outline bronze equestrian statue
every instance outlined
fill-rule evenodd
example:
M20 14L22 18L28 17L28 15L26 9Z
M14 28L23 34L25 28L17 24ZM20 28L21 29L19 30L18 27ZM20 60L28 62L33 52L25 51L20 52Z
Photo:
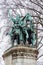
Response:
M36 34L34 30L34 26L32 22L32 18L30 14L28 12L24 17L20 18L22 17L18 14L16 17L17 18L13 18L10 14L9 12L9 15L10 21L11 19L14 24L12 28L12 32L11 30L10 34L12 42L12 46L14 46L14 41L16 38L17 44L23 43L24 44L25 44L27 40L28 44L32 44L33 45L35 40L36 40L35 34L36 36ZM27 22L30 22L30 26L29 28Z

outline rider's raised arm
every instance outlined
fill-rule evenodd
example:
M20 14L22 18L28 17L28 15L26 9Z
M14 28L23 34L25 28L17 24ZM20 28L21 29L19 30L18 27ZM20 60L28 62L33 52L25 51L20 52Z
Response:
M12 21L14 24L16 22L16 18L15 20L10 13L9 9L8 12L8 13L10 21Z

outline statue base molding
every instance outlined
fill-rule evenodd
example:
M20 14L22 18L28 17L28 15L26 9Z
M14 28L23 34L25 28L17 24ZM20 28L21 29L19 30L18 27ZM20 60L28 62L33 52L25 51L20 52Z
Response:
M22 46L18 45L20 46L14 47L9 49L4 52L3 56L5 63L5 65L9 65L7 64L12 65L37 65L37 56L38 52L36 48L28 47Z

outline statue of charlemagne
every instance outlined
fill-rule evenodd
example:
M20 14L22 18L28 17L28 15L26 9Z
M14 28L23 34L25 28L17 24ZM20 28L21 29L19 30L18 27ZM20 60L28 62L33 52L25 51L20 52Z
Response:
M17 18L13 18L10 14L9 12L10 21L11 19L14 24L12 28L12 32L11 30L10 34L12 42L12 46L14 46L14 41L16 38L17 44L23 43L24 44L25 44L27 40L28 44L32 44L33 45L35 39L35 35L34 26L32 22L32 18L28 12L24 17L20 18L22 17L18 14L16 17ZM30 27L26 26L28 25L27 22L30 22Z

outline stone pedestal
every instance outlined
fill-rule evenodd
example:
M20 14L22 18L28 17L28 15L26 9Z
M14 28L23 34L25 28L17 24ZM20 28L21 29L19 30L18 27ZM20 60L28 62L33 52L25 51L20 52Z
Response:
M37 55L38 53L36 48L27 47L23 46L17 46L19 47L14 47L7 50L5 52L3 56L5 63L5 65L37 65Z

